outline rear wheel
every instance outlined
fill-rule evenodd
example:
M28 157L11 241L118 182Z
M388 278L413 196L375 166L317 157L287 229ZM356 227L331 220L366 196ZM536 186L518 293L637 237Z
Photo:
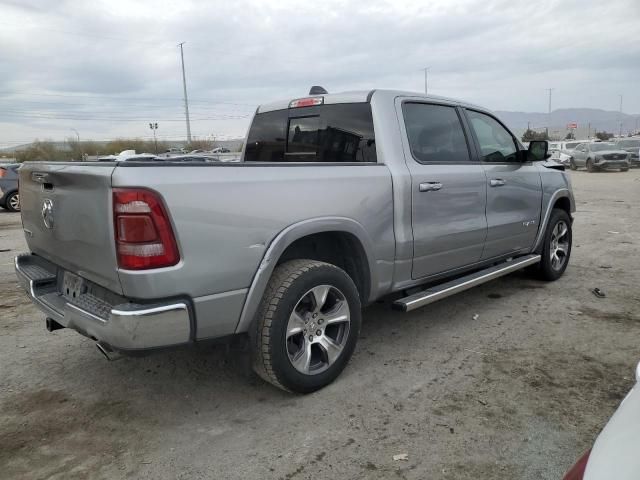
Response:
M354 350L359 333L361 320L360 303L358 292L351 278L342 269L330 264L312 260L292 260L277 267L270 280L259 308L256 328L252 331L253 359L254 370L265 380L282 389L302 393L315 391L331 383L345 368Z
M542 280L553 281L561 277L567 267L571 252L572 242L572 229L571 220L567 212L561 209L554 209L549 220L544 236L540 262L538 270L538 275Z
M595 172L595 168L591 159L588 159L586 163L586 168L588 172Z
M13 192L8 195L6 199L4 207L8 210L12 212L16 212L20 211L20 201L18 192Z
M622 172L627 172L629 169L629 167L624 167L619 170Z

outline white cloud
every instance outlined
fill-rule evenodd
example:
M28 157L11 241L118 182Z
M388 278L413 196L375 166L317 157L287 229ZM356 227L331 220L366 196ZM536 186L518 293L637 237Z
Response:
M255 105L277 98L303 95L312 84L322 84L331 91L387 87L421 91L423 87L423 67L428 65L431 93L457 97L500 110L546 111L546 88L554 87L553 106L617 109L622 93L626 112L639 112L640 47L637 38L640 3L634 0L605 3L592 1L408 1L344 1L306 2L294 1L178 2L161 0L88 2L69 1L0 1L0 144L50 137L60 139L69 135L73 126L86 138L149 135L147 121L159 120L161 136L184 136L181 75L177 42L184 41L193 132L199 135L242 135Z

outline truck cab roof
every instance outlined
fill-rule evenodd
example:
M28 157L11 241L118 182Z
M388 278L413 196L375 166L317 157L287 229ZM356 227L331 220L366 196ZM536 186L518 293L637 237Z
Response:
M290 104L293 100L304 98L323 98L323 104L360 103L370 102L373 97L379 98L392 101L395 97L406 97L429 100L434 102L452 104L486 111L485 108L459 100L442 96L428 95L423 93L398 90L374 89L372 90L350 91L331 94L315 95L309 95L293 98L280 100L261 105L258 108L257 113L261 113L285 109L289 108Z

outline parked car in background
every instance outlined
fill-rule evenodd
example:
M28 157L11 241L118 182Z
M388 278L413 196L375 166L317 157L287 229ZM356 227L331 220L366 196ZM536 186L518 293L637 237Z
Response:
M20 211L20 201L18 187L18 170L21 164L8 164L6 165L0 165L0 207L13 212Z
M626 480L635 480L640 479L640 457L637 453L640 449L640 363L635 371L636 384L627 395L597 438L592 448L586 452L564 476L564 480L601 480L605 479Z
M577 141L573 140L571 141L567 141L549 142L549 151L551 154L551 158L566 166L570 166L570 160L572 152L578 144L585 142L589 142L589 140L583 140Z
M212 152L217 154L220 153L230 153L230 149L223 147L218 147L214 149L213 148Z
M584 167L590 172L601 170L614 169L618 169L621 171L628 171L630 163L628 159L629 155L626 151L616 147L614 144L607 142L586 142L580 144L574 149L570 159L570 167L573 171L580 167Z
M572 243L572 215L576 208L569 177L562 166L548 160L546 141L532 141L524 151L513 134L491 111L455 100L402 91L374 90L282 100L259 107L250 127L241 164L210 162L187 166L167 159L161 163L132 161L88 164L50 162L26 163L21 169L22 216L29 252L15 259L17 277L37 307L45 312L48 329L71 328L94 340L103 352L137 352L241 334L249 338L255 372L278 388L309 393L330 383L342 372L354 350L361 326L361 307L395 293L394 308L407 312L531 265L540 279L552 281L561 277L569 262Z
M629 138L617 138L612 142L616 147L629 153L629 159L631 167L640 167L640 138L636 137Z

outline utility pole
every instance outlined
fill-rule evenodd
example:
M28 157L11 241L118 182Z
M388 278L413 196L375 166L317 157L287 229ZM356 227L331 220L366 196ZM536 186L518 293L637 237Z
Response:
M551 121L551 107L552 95L552 91L555 89L553 88L548 88L549 95L548 104L548 114L547 125L548 123L547 130L547 136L548 138L548 133L549 125Z
M158 128L158 123L156 122L152 122L154 123L149 123L149 126L151 130L152 128L154 138L155 152L156 156L158 153L158 148L157 144L156 131Z
M622 137L622 123L623 125L622 117L622 113L623 95L621 94L619 95L620 99L620 106L619 111L620 115L619 124L619 137Z
M181 42L178 46L180 47L181 59L182 70L183 84L184 97L185 109L186 122L187 134L187 139L190 144L191 142L191 136L190 123L187 92L186 81L183 50L183 44L186 42Z
M428 94L428 71L430 67L425 67L424 70L424 74L425 74L424 78L425 86L425 95Z
M591 138L590 125L591 125L589 121L588 126L588 137L586 138L590 139Z

